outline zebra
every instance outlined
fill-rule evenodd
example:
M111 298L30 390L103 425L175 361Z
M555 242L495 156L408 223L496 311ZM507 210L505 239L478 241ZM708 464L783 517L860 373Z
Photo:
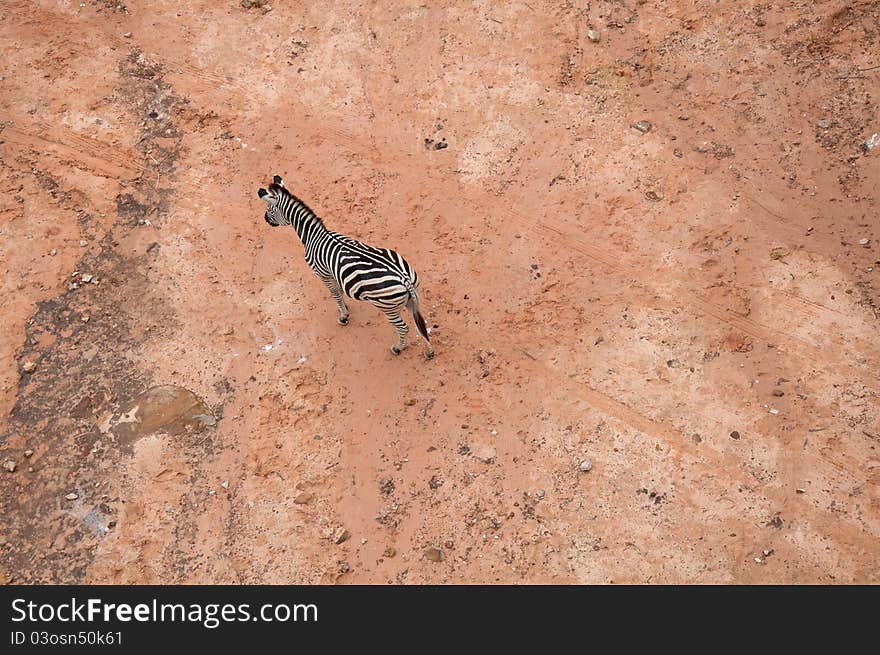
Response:
M343 297L343 293L350 298L368 301L383 312L397 333L397 340L390 350L395 355L399 355L406 346L406 339L409 329L401 314L404 308L408 309L426 345L425 355L428 360L434 357L425 320L420 312L418 291L419 281L417 273L401 255L392 250L371 247L354 239L329 230L322 221L306 204L287 189L281 177L276 174L268 189L260 188L257 196L268 204L264 218L272 227L293 225L304 246L306 262L329 290L338 307L338 324L345 326L349 321L349 310Z

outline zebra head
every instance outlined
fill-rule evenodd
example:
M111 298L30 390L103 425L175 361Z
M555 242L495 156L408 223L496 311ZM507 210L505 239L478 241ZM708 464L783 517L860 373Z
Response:
M281 225L291 225L290 219L286 217L280 208L280 201L283 195L284 184L281 176L275 175L273 179L273 183L269 185L269 191L261 187L258 191L258 196L268 204L264 217L267 223L273 227Z

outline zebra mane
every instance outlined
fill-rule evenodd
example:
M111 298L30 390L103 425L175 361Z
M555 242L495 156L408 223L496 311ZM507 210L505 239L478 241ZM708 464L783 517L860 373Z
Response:
M307 204L284 187L274 182L269 185L269 190L277 196L281 196L289 198L292 201L290 205L290 211L295 213L297 209L302 209L306 211L310 217L317 221L319 224L324 225L323 221Z

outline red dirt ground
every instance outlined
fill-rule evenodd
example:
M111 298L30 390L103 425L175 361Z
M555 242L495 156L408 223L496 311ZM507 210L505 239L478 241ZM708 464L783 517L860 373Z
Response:
M3 330L0 339L0 577L12 582L219 583L877 583L880 579L880 223L877 204L880 148L859 147L880 131L880 6L875 2L636 1L466 3L294 3L152 2L9 0L0 19L0 240ZM351 325L338 327L334 302L306 266L294 231L267 227L256 191L277 173L336 230L401 252L417 267L437 358L426 362L416 344L397 359L390 354L393 332L373 307L353 302Z

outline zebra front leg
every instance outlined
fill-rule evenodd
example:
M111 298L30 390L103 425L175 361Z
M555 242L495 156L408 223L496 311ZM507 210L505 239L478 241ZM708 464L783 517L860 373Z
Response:
M337 303L339 312L339 316L337 320L339 324L344 326L348 324L349 320L349 310L344 300L341 288L334 277L328 277L320 276L322 280L329 290L331 294Z
M399 309L397 310L384 312L389 321L396 330L398 337L396 344L391 347L391 352L395 355L399 355L406 346L406 337L409 329L406 323L402 318Z

